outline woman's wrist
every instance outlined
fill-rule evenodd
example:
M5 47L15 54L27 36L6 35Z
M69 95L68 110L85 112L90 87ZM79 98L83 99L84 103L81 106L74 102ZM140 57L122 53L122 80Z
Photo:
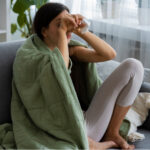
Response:
M88 31L84 33L78 32L74 32L75 34L84 39L84 38L88 33L90 31Z
M67 32L63 29L59 29L58 32L58 41L67 41L67 37L66 34Z

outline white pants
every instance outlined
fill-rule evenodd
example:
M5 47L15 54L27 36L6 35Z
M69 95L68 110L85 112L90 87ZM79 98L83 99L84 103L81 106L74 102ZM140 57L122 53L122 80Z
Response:
M134 101L138 93L142 83L143 79L144 71L143 66L140 61L137 60L132 58L128 58L123 61L115 70L103 83L99 89L96 92L88 109L84 114L85 118L88 136L92 138L92 139L96 141L100 141L105 133L110 122L113 111L115 104L117 104L124 107L131 105Z

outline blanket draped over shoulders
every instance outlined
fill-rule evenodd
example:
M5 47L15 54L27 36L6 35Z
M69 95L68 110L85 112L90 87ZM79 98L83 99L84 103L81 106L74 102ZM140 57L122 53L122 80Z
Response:
M74 87L73 82L70 75L69 69L66 68L62 55L60 51L57 47L52 50L50 50L38 36L34 34L26 40L26 41L17 52L13 67L12 93L11 110L13 133L16 148L31 149L88 149L88 141L84 117L83 115L82 108L87 109L96 91L101 85L101 80L97 74L96 67L94 63L86 62L78 62L70 58L73 63L72 65L77 69L70 71L74 74L77 74L77 77L80 78L79 74L81 73L82 78L85 81L79 80L81 85L82 83L84 87L84 93L85 97L79 100ZM74 46L78 45L82 46L87 47L87 46L77 41L71 40L68 46ZM7 145L2 147L11 148Z

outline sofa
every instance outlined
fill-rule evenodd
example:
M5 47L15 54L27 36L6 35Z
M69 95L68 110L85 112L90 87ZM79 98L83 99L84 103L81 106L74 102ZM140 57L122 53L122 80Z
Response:
M16 52L21 45L25 41L16 41L12 42L0 43L0 124L7 123L5 122L11 123L10 107L11 97L11 89L12 73L12 69L13 63L16 53ZM149 115L144 123L138 130L139 132L144 133L146 138L142 141L139 141L134 143L137 149L150 149L150 115ZM108 77L108 76L119 64L119 62L112 60L110 61L103 62L99 63L96 63L97 70L100 77L104 80ZM150 92L150 69L145 68L145 72L144 81L140 90L140 92Z

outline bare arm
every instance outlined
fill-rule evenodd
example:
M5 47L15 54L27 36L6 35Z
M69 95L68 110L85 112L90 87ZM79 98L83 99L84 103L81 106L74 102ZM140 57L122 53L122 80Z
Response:
M83 34L78 33L77 35L79 36L89 43L93 49L86 48L81 46L75 46L70 48L71 54L72 55L76 58L81 61L90 62L100 62L109 60L113 59L116 55L116 53L114 49L108 44L104 41L92 33L90 32L85 32L87 33Z
M93 48L91 49L86 48L79 46L77 47L75 46L71 48L72 54L73 55L78 59L82 61L93 62L97 62L104 61L112 59L116 56L116 53L114 49L107 43L94 34L90 32L89 31L83 34L80 32L80 28L84 27L86 25L83 23L81 23L84 17L78 14L77 15L73 15L73 16L78 24L78 28L76 28L73 32L79 36L87 42Z
M108 44L103 40L99 38L99 37L92 33L88 31L89 32L83 33L85 34L78 33L79 36L89 43L90 46L91 44L91 46L96 52L96 53L102 57L105 57L107 59L113 59L116 55L116 53L114 49Z
M66 34L67 33L63 30L59 30L59 36L58 40L57 45L63 57L66 67L68 68L69 64L69 57L68 44Z
M80 46L73 46L75 47L70 47L69 50L70 51L69 56L73 56L75 58L80 61L87 62L101 62L106 61L111 59L105 56L102 56L95 51L94 49L90 49Z
M57 46L59 49L63 57L66 67L68 68L69 64L69 52L67 37L66 35L67 31L73 30L73 28L77 26L75 21L71 15L68 14L64 16L61 20L60 26L58 30L58 37Z

